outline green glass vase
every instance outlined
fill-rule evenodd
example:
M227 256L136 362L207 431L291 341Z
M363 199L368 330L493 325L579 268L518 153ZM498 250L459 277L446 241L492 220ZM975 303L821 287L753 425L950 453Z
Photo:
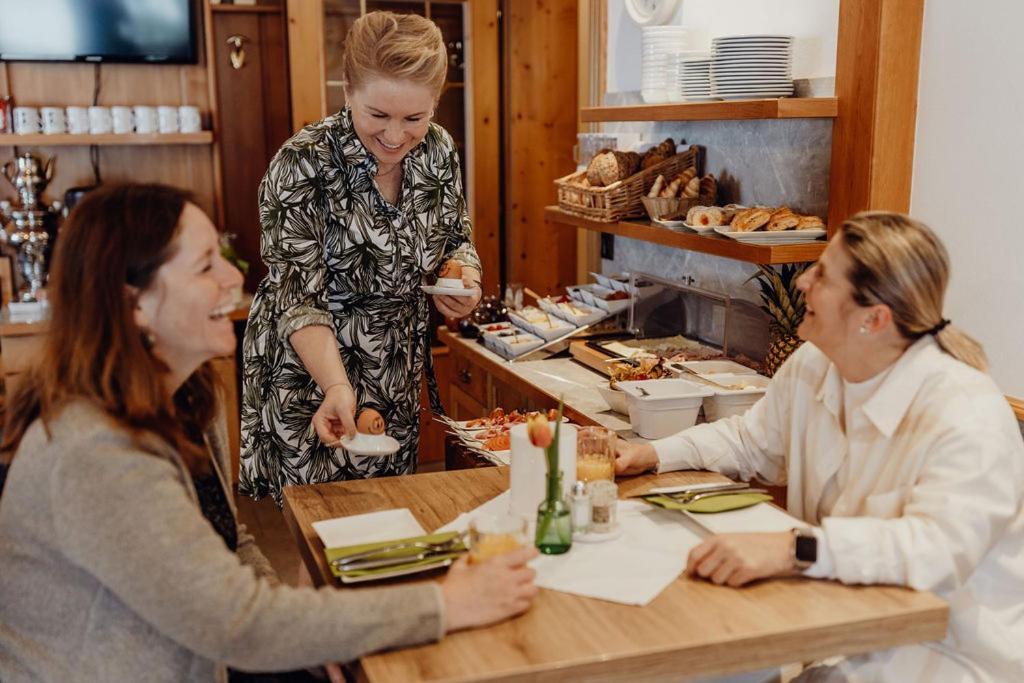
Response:
M569 508L561 497L561 474L556 466L548 470L547 480L547 495L538 508L535 544L540 552L548 555L563 554L571 548L572 542L572 534L571 513Z

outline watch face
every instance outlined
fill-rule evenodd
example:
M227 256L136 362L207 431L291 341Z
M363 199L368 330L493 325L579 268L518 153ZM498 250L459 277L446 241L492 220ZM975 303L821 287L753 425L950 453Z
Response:
M642 26L651 26L664 24L670 20L681 0L626 0L626 8L633 21Z
M796 560L801 563L814 564L817 560L817 538L813 535L807 536L801 535L797 535L795 541L795 552Z

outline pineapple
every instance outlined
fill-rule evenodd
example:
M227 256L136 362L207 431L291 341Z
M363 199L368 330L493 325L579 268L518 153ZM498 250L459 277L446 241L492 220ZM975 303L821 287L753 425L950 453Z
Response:
M807 264L784 264L780 272L769 266L759 265L758 272L750 278L756 280L759 286L762 303L761 307L770 317L770 343L763 366L763 373L771 378L782 364L802 343L795 333L804 316L805 304L803 294L796 288L796 279L808 268Z

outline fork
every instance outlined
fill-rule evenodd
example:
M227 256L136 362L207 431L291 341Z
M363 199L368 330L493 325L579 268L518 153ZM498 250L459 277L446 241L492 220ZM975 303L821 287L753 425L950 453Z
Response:
M716 491L700 493L696 493L681 502L688 504L707 498L728 495L754 493L767 493L767 489L757 488L747 488L725 491Z
M400 543L373 549L338 558L332 561L333 565L340 570L365 569L410 563L424 559L431 555L455 551L463 541L465 534L458 534L445 541L437 542L417 541L409 543ZM420 548L420 552L410 555L404 555L372 559L383 554L399 550Z

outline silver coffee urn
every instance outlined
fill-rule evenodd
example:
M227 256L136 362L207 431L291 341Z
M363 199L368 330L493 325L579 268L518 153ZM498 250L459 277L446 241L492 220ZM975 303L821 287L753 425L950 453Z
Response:
M3 164L2 174L17 192L19 204L13 205L8 200L0 201L0 218L3 222L3 228L0 238L17 250L17 271L16 278L19 282L17 300L21 305L11 305L12 314L19 309L27 313L44 305L40 300L40 290L45 286L48 268L47 257L51 229L59 221L61 206L57 201L48 206L42 201L42 193L53 177L56 157L52 157L44 163L42 159L27 152Z

